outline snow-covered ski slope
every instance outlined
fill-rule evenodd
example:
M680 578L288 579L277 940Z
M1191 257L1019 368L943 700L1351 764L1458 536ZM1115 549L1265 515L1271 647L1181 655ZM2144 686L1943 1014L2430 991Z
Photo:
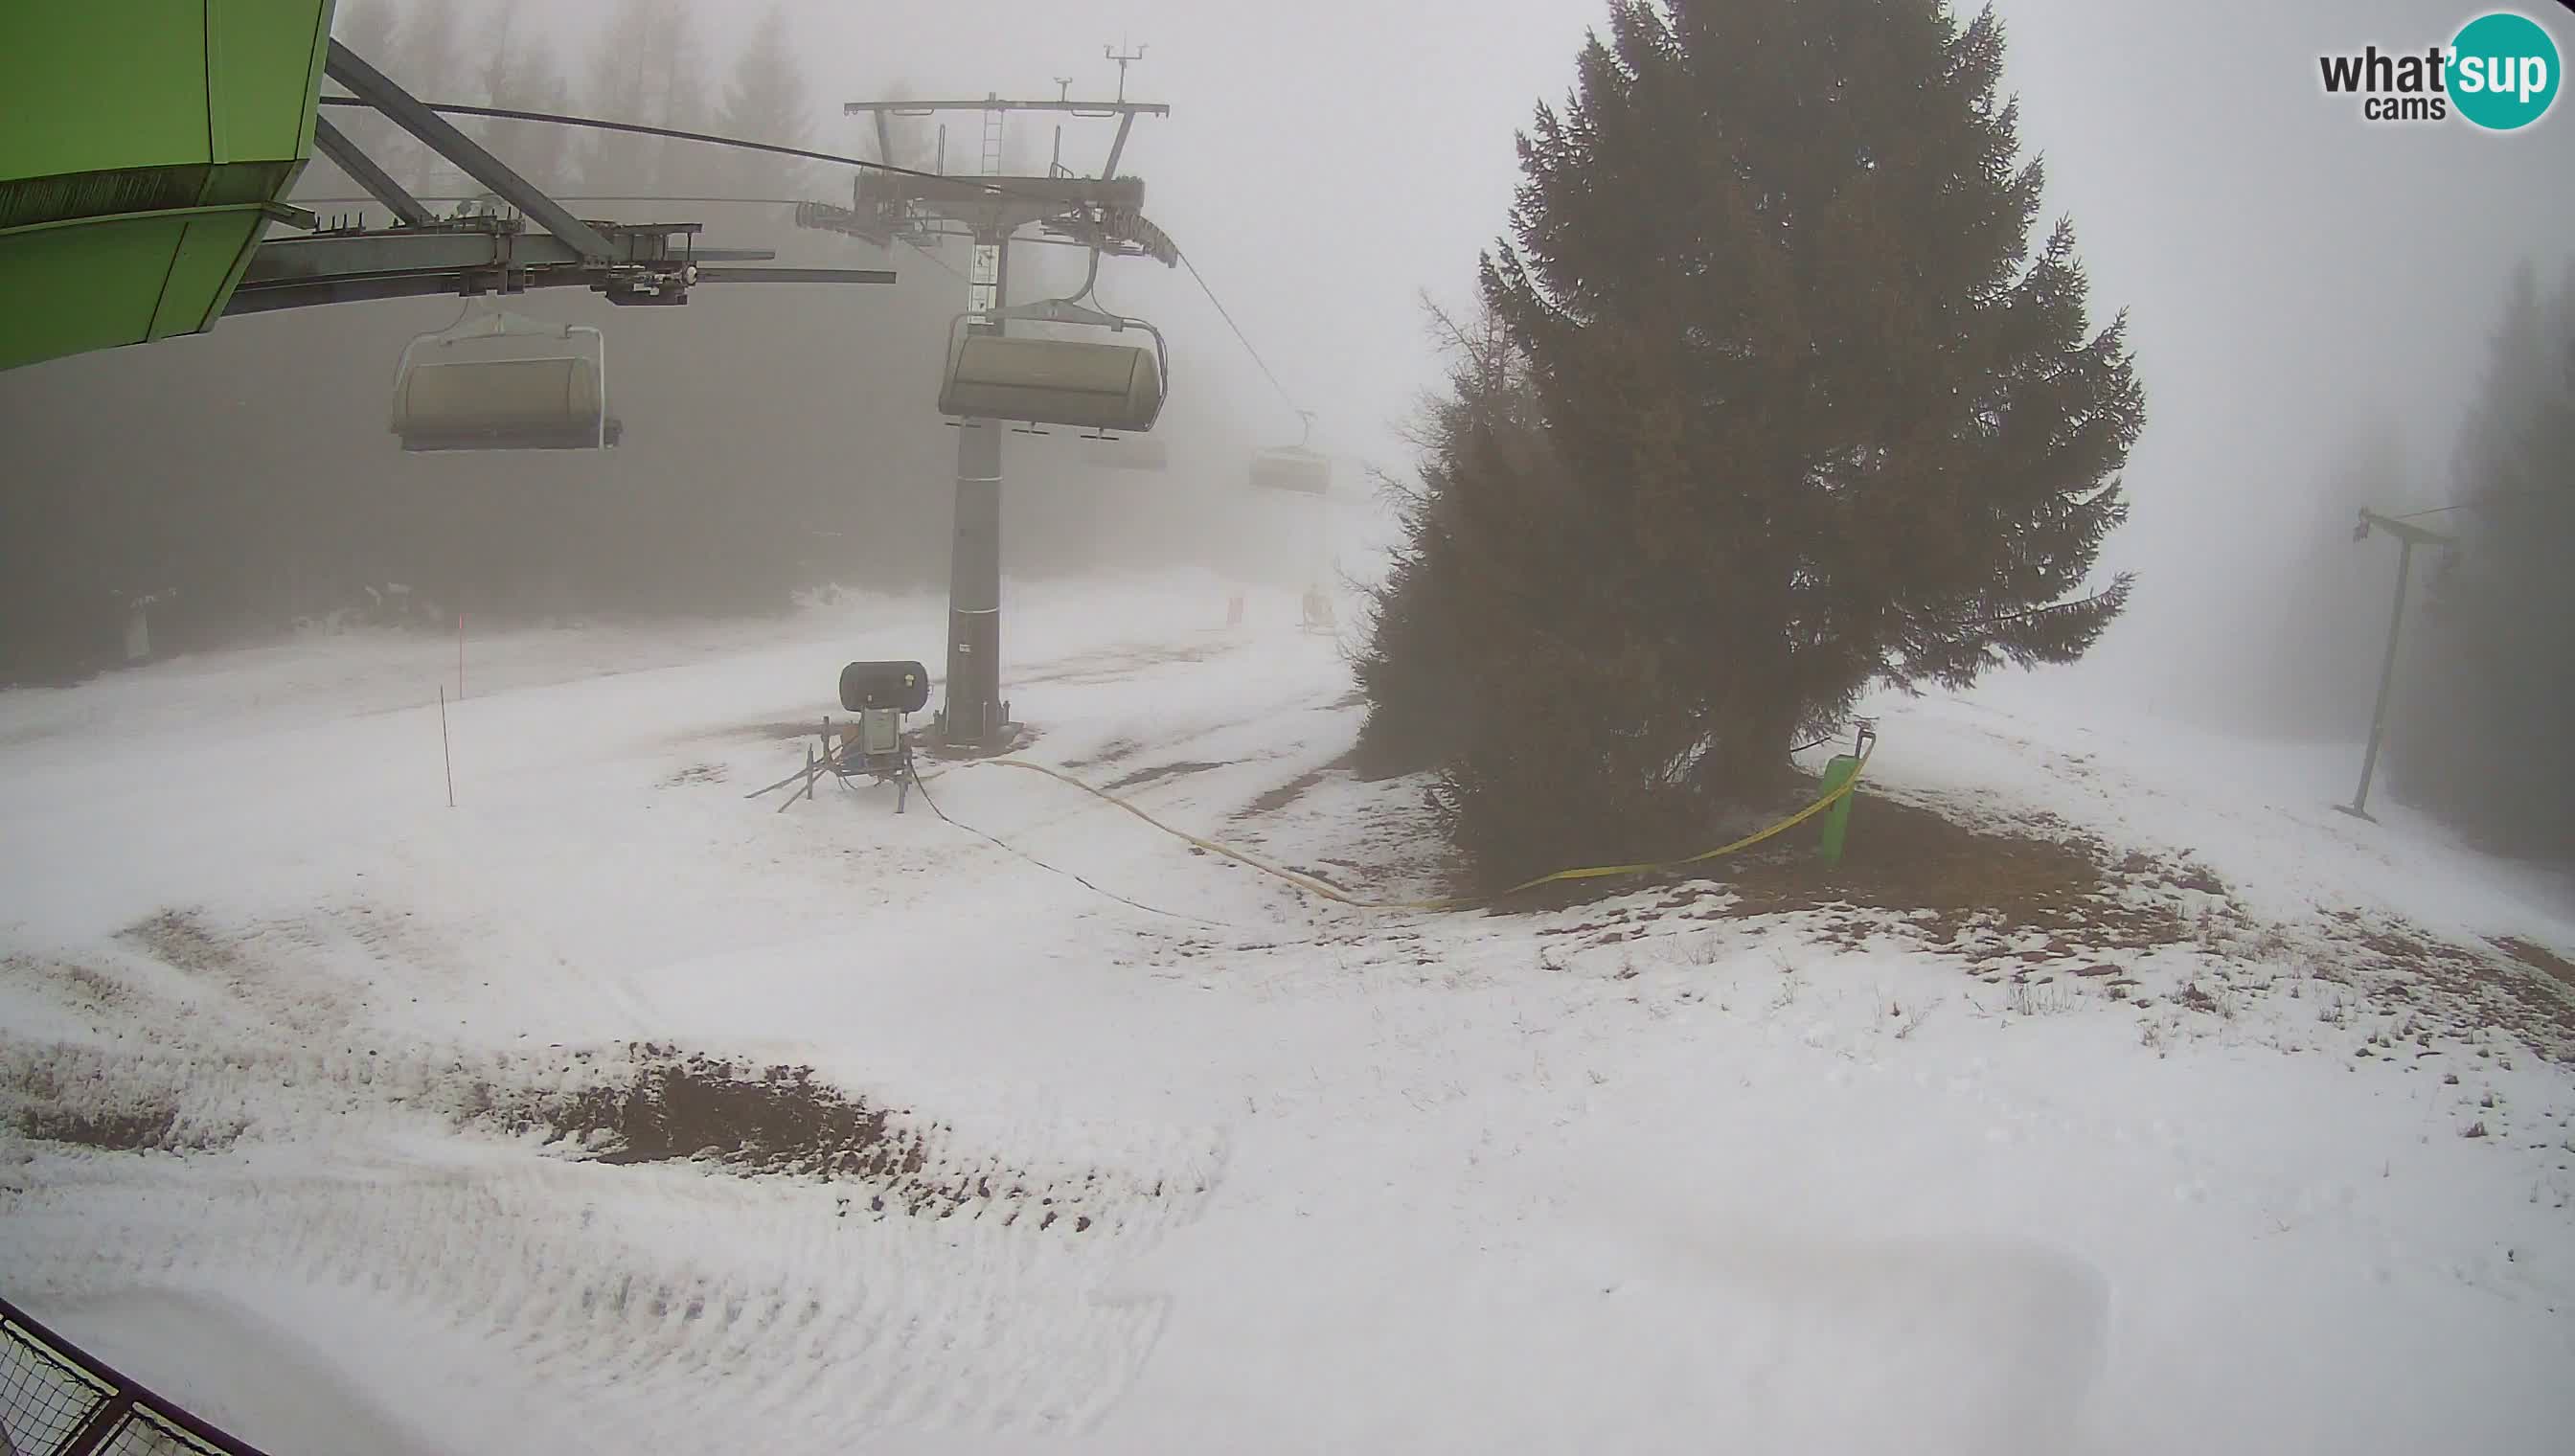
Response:
M962 766L928 785L939 806L1015 853L876 788L746 800L797 764L845 660L943 657L937 602L853 600L766 625L526 633L470 644L449 809L436 698L454 643L362 634L171 662L67 691L0 695L0 1290L138 1377L281 1456L340 1451L2261 1453L2561 1452L2575 1424L2575 1118L2555 957L2575 952L2563 886L2468 852L2390 806L2377 826L2339 815L2351 753L2231 743L2049 698L2045 679L1885 704L1853 852L1921 827L1902 805L2092 847L2112 871L2076 905L2026 838L1949 843L1932 907L1818 902L1789 865L1727 890L1666 882L1543 913L1374 914L1315 901L1036 773ZM1436 886L1418 783L1360 783L1338 766L1360 717L1337 645L1296 631L1293 599L1255 597L1250 627L1224 631L1226 587L1183 581L1014 589L1006 684L1041 734L1028 750L1179 825L1376 894ZM660 1086L665 1123L621 1122L619 1091ZM1974 913L1986 894L2027 914L1999 931ZM693 1057L754 1067L746 1093Z

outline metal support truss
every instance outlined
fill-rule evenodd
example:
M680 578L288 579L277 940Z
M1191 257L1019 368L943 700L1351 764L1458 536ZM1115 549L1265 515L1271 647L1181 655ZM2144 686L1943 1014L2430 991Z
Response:
M492 207L442 218L413 196L326 117L316 119L316 147L399 219L397 227L317 230L307 237L271 239L254 254L225 312L246 314L334 303L451 294L514 293L533 288L583 286L620 305L681 305L698 282L893 283L893 271L714 267L709 264L774 260L772 249L700 249L698 223L632 224L583 221L336 39L329 46L325 74L353 93L349 99L324 98L373 108L487 189L490 198L525 218Z
M468 218L420 229L355 230L268 242L254 255L226 313L245 314L335 303L450 294L513 293L537 287L599 287L597 269L556 238L514 231L500 218ZM709 266L709 262L765 260L775 256L769 249L711 249L678 256L683 265L676 288L660 294L613 290L607 297L620 304L685 303L688 285L713 282L894 283L894 271ZM668 261L652 254L689 233L655 229L613 230L627 256L655 265Z
M329 45L326 74L485 187L521 211L585 258L607 264L617 251L610 241L498 160L451 123L422 104L335 38Z
M1113 257L1144 257L1177 268L1180 254L1168 235L1143 216L1144 182L1114 175L1136 117L1170 115L1169 105L1126 101L1017 101L993 96L973 101L866 101L845 103L845 115L867 115L876 122L880 149L890 154L889 116L922 117L950 111L975 111L991 117L1017 112L1051 113L1087 119L1116 118L1120 125L1102 178L1070 175L1058 164L1047 177L925 175L895 171L864 172L854 181L851 209L813 203L799 208L798 226L847 234L884 246L897 240L927 246L944 237L985 238L1011 235L1029 227Z
M315 147L374 198L383 203L405 226L427 227L437 222L433 213L363 151L326 116L317 115L315 121Z

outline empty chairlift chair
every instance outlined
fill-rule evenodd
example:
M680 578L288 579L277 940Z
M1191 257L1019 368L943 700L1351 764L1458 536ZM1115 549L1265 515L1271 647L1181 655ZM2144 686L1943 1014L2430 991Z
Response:
M1074 300L1054 300L956 316L939 397L940 413L958 419L979 419L1081 429L1103 440L1151 431L1166 401L1168 350L1162 335L1152 324L1087 308ZM1074 324L1124 334L1133 329L1151 338L1152 345L1010 336L969 326L1008 322Z
M551 324L501 311L444 330L415 337L405 349L398 367L390 426L406 452L569 450L603 450L619 442L623 426L607 412L604 336L594 327ZM465 358L438 357L453 349L496 341L537 341L566 346L587 334L592 345L589 353L535 353L522 350Z
M1317 497L1329 494L1330 466L1328 458L1298 446L1264 451L1255 457L1251 469L1251 482L1257 488Z
M1331 458L1308 447L1313 414L1299 410L1304 429L1297 445L1261 451L1254 458L1248 475L1253 488L1309 498L1315 506L1314 545L1316 560L1314 574L1302 599L1302 627L1307 632L1328 633L1336 630L1330 599L1322 588L1328 555L1328 513L1331 472Z
M1250 482L1256 488L1316 497L1326 496L1329 492L1331 473L1330 458L1312 450L1302 437L1297 445L1262 451L1254 457L1250 470ZM1306 427L1305 434L1310 437L1311 413L1299 411Z

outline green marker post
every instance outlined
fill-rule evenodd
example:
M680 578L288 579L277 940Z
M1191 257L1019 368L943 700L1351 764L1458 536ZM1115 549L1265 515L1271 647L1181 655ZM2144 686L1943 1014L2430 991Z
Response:
M1819 856L1828 864L1838 865L1841 859L1855 792L1838 798L1825 810L1818 849ZM1852 754L1840 754L1829 760L1825 767L1821 787L1826 794L1838 791L1852 780L1860 760Z

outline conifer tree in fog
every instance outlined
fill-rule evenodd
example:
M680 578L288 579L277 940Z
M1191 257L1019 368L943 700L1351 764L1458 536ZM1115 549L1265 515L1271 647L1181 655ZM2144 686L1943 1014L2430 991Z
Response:
M434 103L468 100L475 68L469 54L461 0L409 0L389 58L374 62L415 98ZM416 191L428 194L451 193L473 186L454 165L408 135L396 129L379 161L397 178Z
M2243 584L2232 629L2204 655L2228 669L2224 713L2229 724L2251 731L2312 742L2347 742L2365 734L2373 712L2384 653L2392 570L2383 539L2355 544L2352 534L2362 509L2399 514L2424 504L2403 432L2391 415L2376 409L2330 440L2305 510L2283 521L2283 548Z
M2510 284L2480 398L2463 425L2453 475L2459 509L2423 523L2453 532L2460 543L2433 574L2422 626L2407 659L2390 749L2391 784L2402 797L2442 815L2482 842L2510 852L2561 858L2575 855L2575 759L2557 748L2575 715L2575 265L2551 297L2525 266Z
M333 12L333 38L381 69L399 65L400 15L396 0L341 0ZM402 150L416 145L388 119L371 108L344 106L325 108L322 112L364 153L390 169L403 162ZM303 190L306 195L355 195L358 186L317 152L307 172ZM325 185L320 176L326 171L337 180Z
M783 7L771 5L735 60L715 130L725 135L788 146L810 146L812 92L797 54ZM728 153L717 190L720 195L775 198L799 197L811 185L810 168L797 159L759 153Z
M693 130L708 119L696 18L682 0L614 0L608 21L595 32L585 96L592 114L610 120ZM589 193L625 197L680 195L690 163L679 149L697 146L658 138L611 132L592 132L579 147L582 187Z
M480 54L474 69L474 89L483 104L513 109L562 113L572 109L569 84L554 44L534 27L521 25L518 0L494 0L472 42ZM488 119L470 126L479 140L535 184L559 193L568 191L573 130L557 125Z
M1354 767L1365 777L1391 776L1434 765L1454 742L1454 714L1467 698L1462 668L1471 656L1478 625L1468 616L1474 595L1458 578L1469 569L1444 522L1444 511L1463 498L1452 483L1475 476L1489 497L1496 485L1551 473L1544 426L1525 361L1488 305L1464 321L1424 298L1432 339L1450 366L1446 391L1429 399L1406 440L1420 451L1419 485L1386 482L1404 529L1404 543L1375 592L1367 643L1354 660L1354 675L1370 706L1354 753Z
M1467 571L1449 579L1480 628L1446 767L1457 837L1488 876L1693 845L1719 806L1756 796L1779 775L1797 735L1833 728L1870 684L1964 686L1996 666L2069 662L2087 650L2123 607L2129 580L2086 591L2100 544L2127 514L2117 476L2143 424L2143 399L2118 322L2094 332L2070 226L2060 221L2033 249L2042 171L2019 156L2016 107L1998 98L2004 34L1990 10L1962 27L1935 0L1623 0L1580 56L1576 93L1523 136L1514 241L1484 260L1482 292L1524 356L1545 427L1549 472L1466 470L1440 480L1435 514Z

